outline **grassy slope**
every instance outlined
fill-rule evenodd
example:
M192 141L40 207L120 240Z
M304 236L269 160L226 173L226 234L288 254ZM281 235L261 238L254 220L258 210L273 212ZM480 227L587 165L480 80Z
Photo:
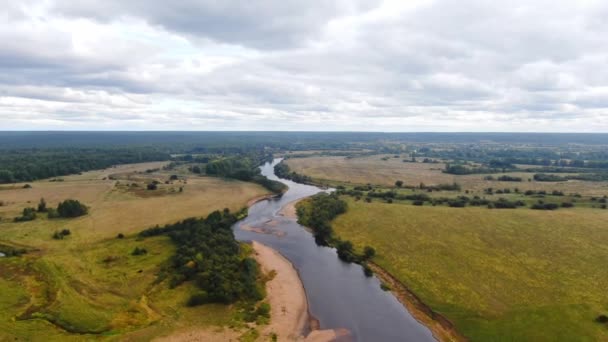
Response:
M562 210L555 212L541 212L530 210L490 210L483 208L418 207L407 205L356 202L349 198L349 212L337 218L333 226L340 237L353 241L357 246L370 245L378 250L377 263L401 280L434 309L444 314L455 323L459 331L475 340L550 340L608 340L608 328L593 321L597 314L608 312L608 303L605 286L608 282L608 224L608 212L589 209Z
M133 234L155 224L162 224L193 216L204 216L212 211L226 207L236 210L245 206L248 200L266 193L264 189L254 184L205 177L188 179L183 193L159 192L158 196L142 197L115 186L115 181L102 179L117 171L133 171L150 168L150 164L122 167L105 172L96 171L77 176L64 177L64 182L41 181L32 183L33 189L14 188L0 191L0 199L6 203L0 209L0 215L6 218L0 222L0 242L23 244L40 250L19 258L0 258L0 340L17 338L34 341L44 335L44 340L88 339L94 335L68 334L65 329L83 332L101 332L110 337L128 333L133 339L146 340L180 327L230 324L235 310L224 306L207 305L199 308L185 308L184 304L194 289L188 284L169 291L166 284L154 285L160 266L170 257L174 247L167 237L157 237L138 241L135 236L119 239L115 239L116 233ZM44 215L32 222L14 223L10 220L25 206L35 206L41 196L52 206L66 198L79 199L91 207L89 215L75 219L48 220ZM52 232L67 227L73 234L66 239L59 241L51 239ZM148 248L149 254L142 256L131 256L131 252L136 246ZM168 178L168 174L161 174L152 177Z

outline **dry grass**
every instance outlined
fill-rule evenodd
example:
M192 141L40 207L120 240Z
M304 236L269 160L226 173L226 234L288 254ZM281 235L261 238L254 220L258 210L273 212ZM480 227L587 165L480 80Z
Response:
M0 258L0 339L43 340L86 340L100 336L71 334L61 329L67 328L77 331L103 331L103 335L110 339L145 340L190 326L227 325L235 314L234 308L210 305L197 308L185 308L184 304L194 288L188 284L169 291L166 283L155 285L156 278L162 264L169 259L174 247L167 237L161 237L138 240L134 234L153 225L169 223L192 216L205 216L212 211L227 208L237 210L245 206L250 199L266 194L266 190L256 184L205 177L195 177L169 184L160 184L155 196L145 196L121 184L139 183L138 189L145 189L145 180L156 179L167 180L172 172L159 172L148 174L141 171L162 166L162 163L143 163L64 177L64 182L39 181L30 183L33 187L27 190L18 185L0 190L0 200L5 203L0 209L0 242L29 246L38 250L19 258ZM18 223L11 221L26 206L36 206L42 196L51 208L67 198L77 199L90 207L89 215L74 219L47 219L43 213L34 221ZM65 240L53 240L51 236L55 230L68 228L73 233ZM136 247L144 247L150 252L143 256L132 256L131 251ZM110 174L124 179L136 175L137 180L108 180ZM25 313L30 320L14 320ZM118 232L128 236L124 239L115 239Z
M492 187L496 189L511 188L517 187L521 190L558 190L568 193L578 193L591 196L602 196L608 194L608 182L569 181L565 182L527 182L533 177L533 173L511 173L507 175L521 177L524 182L510 182L484 181L485 174L465 175L455 175L445 174L441 170L445 168L445 164L418 163L402 162L403 158L395 158L391 155L376 155L364 157L353 158L337 157L319 157L297 158L288 159L287 163L292 170L301 174L308 175L321 182L343 182L357 184L372 184L386 186L393 186L396 180L402 180L407 185L418 186L421 182L427 185L446 184L456 182L462 185L463 190L470 190L476 192L482 192L484 188ZM501 174L494 174L495 178ZM390 157L383 161L384 157Z

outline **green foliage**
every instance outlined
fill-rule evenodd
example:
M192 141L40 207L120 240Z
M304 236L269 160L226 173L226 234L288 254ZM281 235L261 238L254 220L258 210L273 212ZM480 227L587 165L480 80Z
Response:
M99 148L73 148L51 149L25 149L3 150L0 154L0 183L21 182L78 173L90 170L107 168L113 165L131 163L165 160L169 159L169 155L149 148L141 148L132 147L128 148L103 149Z
M337 216L347 211L347 206L346 202L340 199L337 194L332 194L320 193L307 200L304 205L298 205L297 208L298 221L299 223L312 229L317 243L322 244L328 244L332 236L332 231L330 221Z
M131 253L131 255L136 256L144 255L148 253L148 252L146 248L135 247L135 248Z
M7 245L0 244L0 253L4 254L5 257L8 257L19 256L23 254L27 253L27 250L23 248L19 248Z
M404 182L400 180L398 180L395 182L395 186L401 188L403 186Z
M191 218L174 224L161 227L153 227L141 232L140 236L144 237L167 234L177 246L176 254L172 257L171 266L173 273L172 286L176 286L185 281L193 280L205 295L194 298L191 304L218 303L232 303L239 300L259 301L263 296L263 291L256 282L261 273L257 264L251 257L242 257L239 243L235 239L231 226L237 221L237 217L226 209L222 212L216 211L204 219Z
M22 216L18 217L15 217L14 221L17 222L22 222L35 220L37 216L36 214L36 210L35 208L27 207L28 208L24 208L22 212Z
M70 218L82 216L88 214L88 208L83 204L76 200L68 199L58 204L57 211L59 217Z
M535 181L544 182L552 182L567 181L567 178L551 174L537 173L538 174L534 174L533 178Z
M376 252L374 248L369 246L366 246L364 247L363 258L367 260L372 258L375 256Z
M52 234L53 239L59 240L63 240L66 237L70 235L71 235L71 231L68 229L63 229L60 231L55 231L53 235Z
M299 174L294 171L291 171L288 165L282 161L276 165L275 164L274 171L279 178L288 179L298 183L307 184L312 183L312 178L308 176Z
M46 201L45 202L44 198L41 198L39 203L38 206L37 211L41 213L43 212L47 212L47 208Z

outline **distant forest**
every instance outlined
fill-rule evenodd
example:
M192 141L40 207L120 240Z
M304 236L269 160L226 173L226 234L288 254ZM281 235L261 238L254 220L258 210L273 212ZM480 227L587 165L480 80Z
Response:
M175 160L174 155L213 155L204 164L206 174L257 182L276 192L282 191L276 184L265 184L256 167L271 158L274 152L287 151L318 150L320 154L350 156L384 153L391 154L406 154L414 160L418 157L443 159L452 161L445 172L457 174L488 172L504 172L512 169L513 164L537 165L541 167L530 171L547 172L549 167L555 169L573 167L601 170L599 174L595 173L587 178L605 179L608 166L608 134L506 133L393 133L349 132L0 132L0 183L26 182L38 179L55 177L108 167L120 164L155 161ZM477 166L461 165L462 162L478 162Z

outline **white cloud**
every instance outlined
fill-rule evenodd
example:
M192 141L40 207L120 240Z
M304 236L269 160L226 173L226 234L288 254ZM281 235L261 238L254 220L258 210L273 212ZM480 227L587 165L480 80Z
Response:
M608 23L604 21L608 6L602 1L516 1L506 2L429 0L369 2L335 1L268 1L261 3L198 1L171 3L160 1L28 1L6 4L0 23L0 129L238 129L434 131L608 131L608 38Z

